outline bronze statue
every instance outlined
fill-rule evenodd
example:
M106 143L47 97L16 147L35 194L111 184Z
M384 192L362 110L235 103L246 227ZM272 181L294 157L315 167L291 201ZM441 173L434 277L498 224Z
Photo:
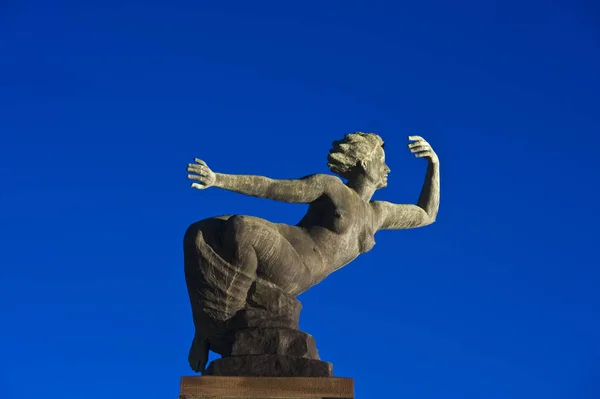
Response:
M276 180L261 176L220 174L212 171L203 160L196 159L187 169L194 189L205 189L213 186L247 195L292 203L310 204L306 215L294 226L271 222L257 217L238 215L210 218L190 225L184 239L185 272L197 332L188 358L194 371L205 371L208 349L221 354L229 363L221 362L221 369L208 370L208 374L223 375L326 375L332 372L329 363L320 362L311 336L297 330L300 305L294 298L375 246L374 234L380 230L417 228L434 223L438 211L440 192L438 156L421 136L409 136L411 153L429 161L425 181L417 204L395 204L383 201L370 201L376 190L387 186L387 176L390 170L386 163L383 140L376 134L359 132L346 135L342 140L335 141L328 157L330 171L347 180L345 184L339 177L325 174L316 174L293 180ZM321 364L329 365L311 373L310 367Z

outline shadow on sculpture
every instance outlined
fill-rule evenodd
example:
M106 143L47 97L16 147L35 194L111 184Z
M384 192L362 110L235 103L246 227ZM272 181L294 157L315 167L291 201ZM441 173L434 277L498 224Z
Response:
M370 200L375 191L386 186L389 169L386 163L382 139L376 134L360 132L346 135L342 140L334 142L328 157L328 165L333 173L347 180L346 185L338 176L319 174L291 180L276 180L260 176L223 174L212 172L205 162L198 159L187 167L193 188L204 189L212 186L252 196L286 202L309 204L308 212L296 226L270 222L256 217L238 215L213 217L192 224L186 232L184 239L185 276L191 303L196 332L189 354L191 368L206 375L237 376L282 376L328 377L333 375L332 364L320 360L314 339L310 335L299 330L300 303L295 297L375 246L374 234L380 230L416 228L434 223L439 208L439 160L431 146L420 136L409 136L409 147L416 157L428 159L426 178L417 205L401 204ZM223 356L205 369L209 349Z

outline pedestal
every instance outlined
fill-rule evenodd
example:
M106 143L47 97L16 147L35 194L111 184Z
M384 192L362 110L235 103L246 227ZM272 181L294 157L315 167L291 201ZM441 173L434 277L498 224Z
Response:
M204 376L200 377L181 377L180 399L264 399L354 399L354 387L353 380L348 378L323 378L301 377L221 377Z
M298 357L275 355L253 355L249 356L236 356L226 357L213 361L209 366L204 375L209 376L238 376L261 377L303 377L326 378L333 376L333 367L331 363L316 360Z
M235 333L231 351L225 356L212 362L202 375L209 376L236 376L259 377L333 377L333 364L320 360L313 337L301 331L287 328L255 328L239 330Z

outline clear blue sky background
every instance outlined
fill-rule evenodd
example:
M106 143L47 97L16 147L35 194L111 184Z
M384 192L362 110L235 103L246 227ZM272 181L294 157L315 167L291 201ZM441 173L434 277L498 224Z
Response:
M579 1L418 1L114 1L54 2L3 0L0 11L0 297L2 313L0 336L0 398L176 398L180 376L191 374L186 359L193 328L182 268L182 234L190 222L217 214L238 213L260 216L279 222L296 223L307 207L251 198L215 189L191 190L184 167L195 157L204 158L215 171L287 178L327 172L326 157L332 141L356 130L379 132L385 140L391 175L388 187L374 197L404 204L417 201L427 163L413 158L406 148L408 134L426 136L440 155L442 172L442 203L437 223L425 229L378 233L376 248L301 296L304 307L300 326L315 337L323 359L334 363L336 375L355 378L357 398L597 398L600 394L600 311L598 257L598 150L600 127L600 10L598 3Z

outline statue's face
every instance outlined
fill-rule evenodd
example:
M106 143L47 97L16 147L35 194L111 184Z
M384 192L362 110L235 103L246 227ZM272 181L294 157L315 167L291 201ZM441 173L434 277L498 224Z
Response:
M365 163L364 168L367 177L369 181L373 182L377 188L383 188L387 186L387 177L390 171L391 171L385 161L385 152L382 147L378 147L376 151L371 159Z

